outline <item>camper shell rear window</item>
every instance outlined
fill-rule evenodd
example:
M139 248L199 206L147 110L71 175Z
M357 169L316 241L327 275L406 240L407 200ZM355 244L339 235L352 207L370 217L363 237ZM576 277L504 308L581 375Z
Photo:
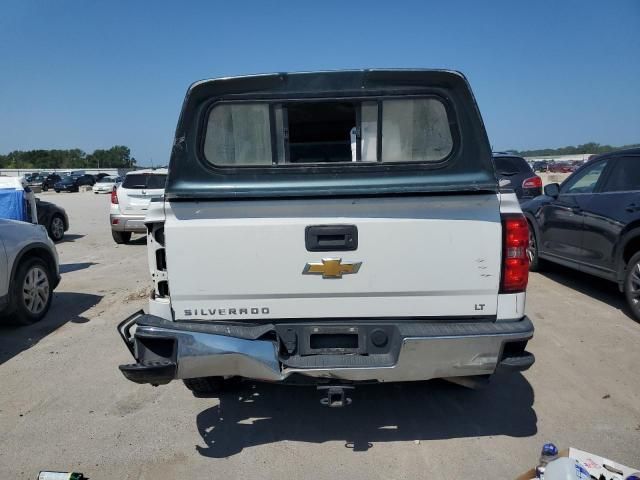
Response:
M454 150L453 122L445 102L437 96L421 97L398 97L322 100L289 100L237 102L229 101L215 103L208 111L205 124L202 151L206 161L216 167L261 167L285 165L355 163L418 163L435 164L445 162Z

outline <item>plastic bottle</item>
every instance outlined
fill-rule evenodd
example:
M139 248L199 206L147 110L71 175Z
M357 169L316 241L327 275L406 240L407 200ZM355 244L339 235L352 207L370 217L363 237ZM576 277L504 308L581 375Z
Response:
M544 479L546 465L557 458L558 454L558 450L556 446L552 443L545 443L542 448L538 466L536 468L536 477L540 479Z
M566 457L562 457L552 461L547 464L545 469L544 476L544 480L590 480L591 477L587 470L584 468L580 462L574 459Z
M86 478L82 473L74 472L61 472L45 471L41 471L38 476L38 480L85 480Z

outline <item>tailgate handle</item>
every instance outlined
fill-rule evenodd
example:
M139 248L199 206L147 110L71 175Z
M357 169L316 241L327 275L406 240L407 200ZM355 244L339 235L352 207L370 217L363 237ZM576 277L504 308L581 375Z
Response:
M356 250L358 245L358 233L356 225L318 225L314 226L307 226L305 230L305 243L307 251L315 252L318 251L349 251Z

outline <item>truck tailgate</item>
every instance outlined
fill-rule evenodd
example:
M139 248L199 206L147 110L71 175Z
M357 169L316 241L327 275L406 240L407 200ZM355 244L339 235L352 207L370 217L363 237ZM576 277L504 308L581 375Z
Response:
M231 321L297 318L446 317L480 317L496 315L500 273L502 232L497 195L490 193L472 194L349 198L345 199L328 198L246 201L174 201L166 204L165 238L171 300L176 319L225 320ZM356 250L308 251L305 242L305 228L317 225L353 225L357 228L358 245ZM324 270L323 260L347 266L341 278L324 278L322 274L307 274ZM349 265L356 265L354 274L347 272Z

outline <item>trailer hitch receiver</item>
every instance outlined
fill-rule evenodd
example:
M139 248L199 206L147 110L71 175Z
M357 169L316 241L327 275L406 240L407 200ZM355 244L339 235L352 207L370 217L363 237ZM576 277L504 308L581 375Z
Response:
M325 393L326 391L326 396L323 396L320 401L322 405L334 408L343 407L352 404L352 399L346 394L355 388L352 386L343 386L339 385L337 386L321 386L317 387L318 391Z

